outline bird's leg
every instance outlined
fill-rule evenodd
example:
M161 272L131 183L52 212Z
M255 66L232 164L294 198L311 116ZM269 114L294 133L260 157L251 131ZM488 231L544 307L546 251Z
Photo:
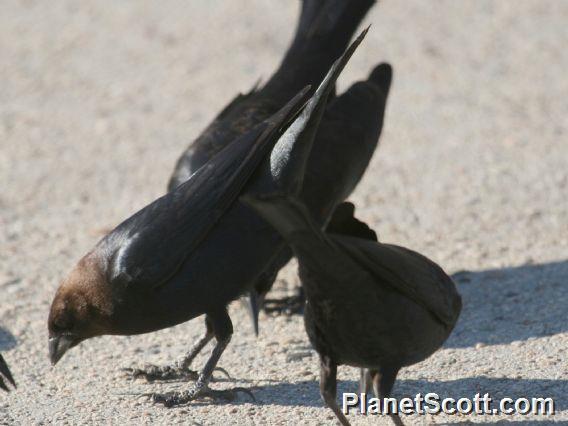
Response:
M372 371L366 368L360 368L360 376L359 389L360 393L365 393L367 396L372 386Z
M168 407L186 403L201 397L222 398L226 400L230 400L234 399L237 392L243 392L248 394L254 398L248 389L240 388L236 388L222 391L209 389L208 384L219 360L221 356L231 339L233 331L231 320L226 310L222 312L209 316L214 336L217 342L211 354L204 367L200 373L196 382L192 388L186 391L166 394L153 394L152 398L154 402L161 403Z
M291 315L298 314L303 314L304 307L305 303L305 295L302 287L299 287L297 293L297 294L279 299L265 299L263 309L268 314L274 313L279 314Z
M143 377L150 382L158 380L174 380L178 379L193 380L197 380L199 376L198 371L188 369L194 359L211 340L214 336L213 330L207 315L205 319L206 329L205 334L192 346L187 354L181 359L176 362L172 365L161 366L149 365L144 368L128 368L122 369L133 378ZM227 372L221 368L216 369L229 376Z
M381 403L381 412L384 412L384 405L383 407L384 398L389 398L400 367L396 367L382 367L378 370L372 370L371 373L373 385L373 390L376 397L380 399ZM396 426L404 426L404 424L398 414L399 413L388 413Z
M328 357L322 355L320 359L320 392L323 399L327 406L331 408L340 422L344 426L350 426L349 422L338 406L336 399L337 389L337 383L336 379L337 371L337 365Z
M9 390L8 385L4 382L4 378L16 388L16 384L10 371L7 364L3 358L1 354L0 355L0 389L2 389L8 392Z

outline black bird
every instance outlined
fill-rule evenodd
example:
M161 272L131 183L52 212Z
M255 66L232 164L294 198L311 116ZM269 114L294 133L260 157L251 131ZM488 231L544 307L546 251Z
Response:
M8 392L9 392L9 389L5 380L10 383L11 383L13 387L16 387L16 384L10 371L7 364L1 354L0 355L0 389L2 389Z
M461 299L451 278L436 264L420 254L406 248L377 242L375 233L364 224L346 214L353 206L343 205L337 219L331 221L329 234L325 234L311 218L306 207L294 198L282 193L273 195L248 193L240 198L275 227L289 243L298 259L300 277L307 299L304 316L306 330L312 344L320 356L320 390L325 403L332 409L342 424L350 424L336 403L336 366L344 364L368 369L376 396L381 399L389 396L400 368L422 361L435 352L449 336L457 321L461 308ZM396 424L402 424L400 417L392 415Z
M315 89L333 62L345 49L359 24L373 4L375 0L303 0L300 17L295 36L281 64L264 86L239 95L231 101L204 131L187 149L178 160L168 186L169 191L182 183L214 155L240 135L273 113L302 87L309 84ZM302 197L315 218L322 223L327 220L334 207L351 193L362 176L376 148L382 127L386 100L391 80L391 67L383 63L377 67L366 81L357 82L337 98L333 92L321 122L308 164ZM258 310L271 287L279 269L291 259L291 252L280 243L279 247L280 255L258 275L257 282L251 290L248 301L255 331L258 335ZM277 310L286 307L285 303L272 303L272 308Z
M186 371L193 359L214 336L216 344L194 387L185 392L167 395L154 395L154 400L169 406L187 402L201 395L220 395L206 388L212 373L232 336L232 325L226 306L251 288L262 268L272 260L279 238L262 219L237 201L241 192L265 193L282 192L298 194L313 140L330 92L341 71L364 36L365 31L335 63L307 104L300 110L306 99L308 89L303 90L278 113L239 138L201 167L191 178L124 221L100 241L77 265L62 283L53 300L48 320L50 358L54 365L68 349L88 338L105 334L129 335L149 332L179 324L201 315L206 314L206 332L177 367ZM277 140L269 155L264 155ZM171 373L171 368L164 368L166 375Z
M189 146L179 158L168 184L169 191L185 181L217 153L241 135L279 110L282 105L307 85L311 85L315 91L333 63L346 49L355 31L375 0L302 0L302 8L295 36L280 66L262 88L255 87L248 93L238 95L222 110L208 127Z

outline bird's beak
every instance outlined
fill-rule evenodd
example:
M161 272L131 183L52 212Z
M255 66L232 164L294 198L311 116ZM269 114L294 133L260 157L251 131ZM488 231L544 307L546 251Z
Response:
M60 360L67 350L74 346L74 340L72 336L68 335L62 335L58 336L49 338L48 344L49 348L49 354L50 360L52 365L54 365Z

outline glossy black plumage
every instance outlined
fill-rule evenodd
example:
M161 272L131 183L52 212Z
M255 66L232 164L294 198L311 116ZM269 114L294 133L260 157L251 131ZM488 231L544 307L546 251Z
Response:
M0 353L0 388L8 392L9 392L8 382L14 387L16 387L16 384L11 373L7 364Z
M375 0L303 0L300 18L295 36L281 64L265 85L239 95L227 106L179 158L168 186L170 190L179 185L221 149L231 143L238 136L272 113L297 90L307 84L317 87L333 61L342 53L360 22L373 4ZM322 223L327 220L334 207L351 193L362 176L375 150L382 127L384 111L392 74L390 65L382 64L375 68L367 80L356 83L344 93L330 100L323 116L309 160L303 192L301 198L309 207L313 215ZM271 286L278 271L291 258L291 252L285 248L277 235L266 236L274 231L263 230L255 241L251 241L251 247L257 246L260 239L275 241L269 250L275 257L267 267L263 261L256 268L257 282L251 290L249 305L254 327L258 330L258 309ZM267 249L268 244L262 241L260 245Z
M329 95L338 76L364 36L364 32L333 65L321 84L302 109L307 90L302 91L278 113L241 137L214 157L187 181L127 219L102 239L92 251L83 258L60 287L53 302L48 322L50 338L49 346L52 362L56 363L67 350L86 338L104 334L137 334L168 327L206 314L206 332L181 364L186 369L199 351L214 337L216 344L194 387L180 394L162 396L157 394L154 399L167 405L187 402L204 393L212 394L207 385L212 373L232 334L232 325L226 306L250 288L258 277L259 266L271 262L272 251L280 239L259 238L265 229L267 238L275 234L269 225L235 199L241 193L299 193L312 143ZM268 156L262 156L274 144Z
M179 158L168 184L169 191L181 184L218 152L231 143L240 135L248 131L260 122L274 113L297 92L308 84L315 90L335 60L343 53L359 24L375 0L302 0L302 8L295 36L279 67L267 82L261 87L256 86L246 94L239 94L223 109L213 121L190 145Z
M343 205L329 224L329 233L323 233L311 218L305 206L292 197L280 194L266 195L257 197L243 196L243 200L252 207L278 230L292 247L299 263L300 278L307 300L304 315L306 330L311 342L321 357L322 396L343 424L350 424L337 406L335 398L336 369L338 365L345 364L369 370L377 397L383 398L389 395L400 368L422 361L436 351L448 337L456 323L461 309L461 299L450 277L436 264L420 254L403 247L377 242L373 231L348 213L353 211L353 205Z
M389 65L381 64L374 69L366 81L356 83L342 95L333 99L329 102L315 139L305 176L300 198L318 224L323 225L328 220L336 205L348 197L361 179L377 146L382 128L386 101L392 77L392 71ZM277 272L290 259L291 253L288 249L271 268L272 274L268 279L260 280L255 286L255 296L262 300L271 287Z

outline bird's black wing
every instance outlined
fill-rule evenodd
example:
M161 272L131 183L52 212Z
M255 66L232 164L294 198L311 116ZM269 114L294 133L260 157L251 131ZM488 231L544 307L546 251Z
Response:
M7 385L4 380L5 379L15 387L16 387L16 384L10 371L7 364L1 354L0 355L0 389L2 389L6 391L10 391Z
M361 239L346 237L333 238L351 258L357 262L376 278L382 285L386 284L403 294L432 313L440 322L450 327L454 326L461 309L461 299L451 278L434 262L419 253L406 248L390 244L372 243Z
M169 192L184 182L210 159L237 138L274 113L289 99L303 87L310 84L314 88L319 84L331 65L344 51L357 27L375 0L303 0L299 22L293 39L280 65L263 87L254 86L250 92L238 95L224 108L204 131L190 145L178 159L168 185Z
M253 128L273 113L278 110L281 104L277 104L262 96L257 96L257 90L256 86L247 93L237 95L217 116L179 158L168 184L168 190L171 191L184 182L194 173L228 145Z
M216 223L239 194L246 182L272 147L287 124L298 112L307 100L309 87L301 92L276 114L247 133L223 150L200 169L186 182L141 210L123 222L103 239L99 244L99 249L105 251L107 258L111 259L107 272L108 278L114 284L135 285L141 288L155 288L165 282L176 273L183 263Z

